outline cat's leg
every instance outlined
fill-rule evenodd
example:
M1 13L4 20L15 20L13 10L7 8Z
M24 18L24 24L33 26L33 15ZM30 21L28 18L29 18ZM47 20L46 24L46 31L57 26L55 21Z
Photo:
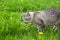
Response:
M39 32L43 32L43 30L45 26L39 26L37 27L38 31Z
M54 25L53 28L54 31L57 31L58 27L59 26Z

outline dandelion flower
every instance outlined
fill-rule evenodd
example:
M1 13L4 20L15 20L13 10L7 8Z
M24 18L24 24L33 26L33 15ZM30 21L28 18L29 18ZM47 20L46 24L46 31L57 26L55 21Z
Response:
M37 33L40 34L40 35L44 33L42 32Z

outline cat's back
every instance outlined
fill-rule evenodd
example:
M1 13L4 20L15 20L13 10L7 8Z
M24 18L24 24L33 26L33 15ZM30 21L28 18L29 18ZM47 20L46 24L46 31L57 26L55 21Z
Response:
M35 14L37 19L38 18L38 19L42 19L46 25L53 24L59 20L60 20L60 8L49 8L49 9L43 10ZM60 22L60 21L59 22Z

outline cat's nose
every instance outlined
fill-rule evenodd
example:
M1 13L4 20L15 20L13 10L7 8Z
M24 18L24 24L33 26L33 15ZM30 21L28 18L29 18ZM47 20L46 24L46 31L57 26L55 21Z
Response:
M28 18L24 19L27 20L28 20Z

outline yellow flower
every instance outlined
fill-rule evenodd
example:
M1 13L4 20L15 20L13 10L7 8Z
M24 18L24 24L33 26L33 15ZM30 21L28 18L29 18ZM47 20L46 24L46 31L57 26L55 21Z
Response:
M37 33L40 34L40 35L44 33L42 32Z

